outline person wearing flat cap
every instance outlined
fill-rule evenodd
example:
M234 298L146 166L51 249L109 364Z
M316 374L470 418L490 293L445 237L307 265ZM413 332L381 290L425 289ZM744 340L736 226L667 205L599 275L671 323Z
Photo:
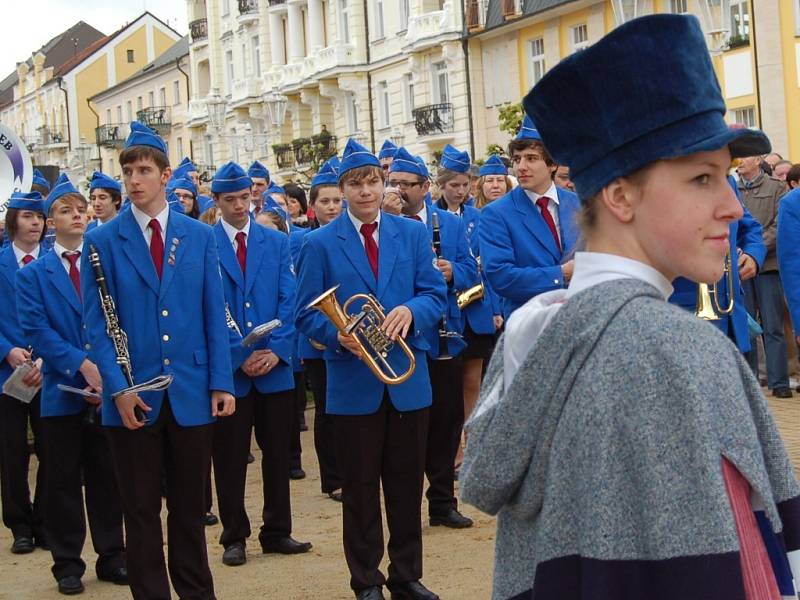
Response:
M119 160L125 186L131 201L130 209L86 235L85 247L98 257L121 329L126 333L133 383L144 383L158 376L174 376L167 389L129 392L130 384L117 359L117 352L106 330L106 316L100 302L95 272L87 251L81 255L81 288L90 348L89 357L98 367L102 380L102 422L106 428L123 505L127 543L127 565L132 595L137 598L170 598L170 583L179 597L214 599L213 579L209 568L203 520L205 513L205 486L210 466L214 420L234 414L235 402L225 302L215 239L210 227L169 208L165 189L171 175L165 142L145 125L134 121ZM165 476L168 501L168 562L164 558L161 512L162 472ZM133 407L140 408L146 420L140 422Z
M259 212L263 209L263 194L270 185L270 174L268 169L259 161L254 161L248 169L247 174L250 178L252 182L250 212L257 216Z
M692 600L773 600L797 594L790 579L778 578L772 563L790 566L800 582L800 487L760 387L736 346L706 321L667 303L676 276L710 284L720 279L730 244L728 227L744 213L727 177L732 158L770 152L770 142L760 130L729 129L724 119L725 106L699 21L691 15L653 15L629 21L586 49L559 62L535 85L522 102L554 160L568 165L582 207L580 219L586 250L577 253L569 288L535 296L512 314L492 360L479 403L468 424L469 437L460 479L462 499L497 517L493 598L538 600L648 598ZM763 535L753 511L762 513Z
M122 202L122 193L121 184L116 180L96 170L91 177L89 189L89 200L95 213L95 219L90 222L86 229L87 232L109 221L117 215L120 209Z
M45 546L43 521L44 507L43 486L43 440L40 429L40 394L36 394L30 403L25 403L2 392L0 397L0 496L3 523L11 532L14 540L10 551L15 554L33 553L36 545ZM0 384L4 384L16 369L32 359L32 353L18 318L15 282L16 273L46 253L41 244L46 233L44 199L39 191L25 193L16 192L11 195L5 217L9 244L0 251L0 295L4 300L0 305ZM28 481L30 454L28 447L28 429L29 423L34 435L35 450L40 463L37 469L35 495L32 504ZM37 386L41 384L41 373L35 365L23 381L26 385Z
M252 427L263 454L261 464L263 483L263 523L258 537L263 553L299 554L311 549L311 543L295 541L291 536L292 528L289 480L290 431L294 413L294 381L292 371L295 332L293 314L295 287L287 236L257 224L250 211L252 180L237 163L229 162L217 171L211 186L212 195L221 213L221 220L213 227L218 249L226 304L239 332L231 335L230 358L233 369L238 411L231 417L217 422L214 440L214 457L215 479L220 516L224 528L219 543L224 547L223 564L234 566L246 563L246 541L251 532L249 519L245 510L245 484ZM248 335L255 326L278 318L283 324L251 349L241 346L242 335Z
M100 396L85 396L59 389L59 385L100 393L103 387L97 365L87 356L90 346L82 314L79 264L87 218L87 201L62 172L44 204L49 224L55 231L54 249L26 268L17 271L16 282L19 321L28 343L44 361L40 425L44 448L44 514L48 545L53 558L52 572L61 594L74 594L83 591L82 577L86 569L81 553L85 542L87 515L94 550L97 555L95 570L99 580L128 585L128 576L125 564L122 506L113 469L108 439L95 412Z
M446 282L435 266L429 234L420 223L380 211L385 181L378 158L351 138L345 146L338 176L338 187L348 203L347 210L326 226L307 233L298 261L296 324L301 333L325 346L327 381L326 407L334 422L337 464L342 481L344 550L353 591L359 600L382 600L384 583L393 596L417 600L435 600L439 597L422 585L422 548L421 507L428 424L431 402L431 389L425 354L430 345L424 332L436 327L447 307ZM383 307L385 318L380 328L391 341L404 337L417 366L403 382L387 385L370 370L354 337L338 331L331 320L309 304L336 285L335 296L341 304L355 294L372 294ZM396 374L407 373L410 362L397 342L387 350L386 360ZM388 578L379 570L384 551L381 510L381 485L390 536ZM360 304L349 309L354 314Z
M487 279L500 300L505 320L520 306L535 296L548 291L564 288L568 283L574 268L572 257L578 237L575 219L579 206L578 197L573 193L556 186L554 180L557 163L551 156L533 120L526 116L517 135L509 144L509 151L519 186L482 209L479 235L482 264Z

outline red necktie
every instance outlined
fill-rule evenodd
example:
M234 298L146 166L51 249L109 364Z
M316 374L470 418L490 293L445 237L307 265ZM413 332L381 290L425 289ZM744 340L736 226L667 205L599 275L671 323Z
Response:
M164 244L161 235L161 226L157 219L151 219L148 225L151 229L152 234L149 248L153 263L159 279L161 279L163 267Z
M377 279L378 275L378 247L374 239L373 234L378 226L378 222L368 224L361 224L360 231L364 238L365 251L375 278Z
M243 274L245 273L246 263L247 251L245 243L246 234L240 231L236 234L235 239L237 243L236 256Z
M33 256L31 255L24 255L22 259L23 266L27 265L35 260Z
M542 216L550 231L553 237L559 252L561 252L561 245L554 220L548 208L549 198L543 196L536 200L536 204L539 208Z
M254 215L258 215L261 210L261 207L257 205L255 205L253 211Z
M407 218L415 220L419 222L423 221L419 215L403 215Z
M77 267L77 262L81 255L80 251L70 252L65 251L61 255L70 263L69 270L69 276L79 298L81 298L80 273Z

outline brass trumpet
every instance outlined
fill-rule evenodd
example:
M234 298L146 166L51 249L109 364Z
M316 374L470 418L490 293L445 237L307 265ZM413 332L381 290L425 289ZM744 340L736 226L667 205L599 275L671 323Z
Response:
M719 320L721 316L730 314L734 308L734 293L733 288L734 284L732 260L730 251L727 251L725 258L723 277L727 277L728 299L728 304L724 307L720 306L720 296L717 284L715 282L711 287L706 283L698 283L698 288L695 315L704 320Z
M376 377L385 384L392 385L403 383L413 374L415 367L415 358L409 346L401 336L396 341L407 357L409 364L406 371L398 375L387 360L389 353L395 345L380 328L386 318L381 305L371 294L354 294L341 306L335 296L336 285L326 291L308 305L307 308L315 308L324 314L334 325L341 334L353 336L358 344L364 361ZM352 314L347 313L351 303L363 299L364 304L358 313Z
M463 310L467 306L484 297L485 291L482 279L479 283L469 288L458 293L456 297L459 310ZM478 268L478 275L481 276L481 258L477 256L476 260Z

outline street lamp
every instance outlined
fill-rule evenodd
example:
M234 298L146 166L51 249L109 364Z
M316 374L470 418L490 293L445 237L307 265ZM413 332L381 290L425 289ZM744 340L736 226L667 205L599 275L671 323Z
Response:
M403 147L405 137L402 131L398 128L394 129L390 135L390 141L398 147Z
M283 125L288 104L286 96L276 93L268 93L263 96L263 101L266 106L269 120L272 126L278 129Z
M208 96L206 101L208 112L210 125L219 132L224 126L226 107L226 101L221 96L215 87Z

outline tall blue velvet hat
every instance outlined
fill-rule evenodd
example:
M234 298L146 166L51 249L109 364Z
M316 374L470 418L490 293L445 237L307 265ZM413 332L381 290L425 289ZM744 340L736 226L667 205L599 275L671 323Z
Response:
M396 153L392 164L389 169L389 173L402 172L413 174L427 179L427 168L425 168L424 163L420 164L416 157L410 153L405 147L400 147Z
M338 182L338 174L335 169L330 160L325 162L319 170L311 180L311 187L322 186L320 185L336 186Z
M380 159L391 158L395 158L396 153L398 148L393 142L387 139L383 143L379 152L378 157Z
M32 185L38 185L44 188L49 192L51 188L50 184L39 169L34 169L32 179Z
M483 165L479 168L479 176L494 175L501 175L508 176L508 169L498 155L492 154Z
M655 161L728 147L733 157L749 156L768 153L772 147L763 132L749 129L730 130L724 119L725 105L699 21L693 16L660 14L635 19L619 27L585 50L567 57L550 70L523 99L524 110L538 125L544 143L555 161L570 166L570 176L582 201L587 201L614 179L630 174Z
M248 169L247 173L251 178L254 177L265 178L263 179L270 180L270 174L268 170L262 163L258 161L254 161Z
M464 151L460 151L449 144L446 144L443 150L439 165L442 168L459 173L467 173L471 166L470 158L468 152Z
M542 141L542 138L536 126L531 118L526 114L517 135L514 139L515 141L520 140Z
M46 216L45 209L45 201L42 195L37 191L27 192L29 193L17 192L12 193L7 208L12 209L25 210L38 212Z
M55 184L48 195L44 205L45 216L49 215L52 205L60 198L67 194L80 194L79 190L74 186L65 173L61 173Z
M211 190L214 193L222 193L235 192L243 189L252 187L252 181L242 167L234 162L228 162L217 170L212 181Z
M126 149L130 147L140 145L149 146L157 149L167 155L167 150L165 142L156 132L146 125L138 121L133 121L130 125L130 132L128 137L125 142L124 147Z
M122 190L120 182L99 171L95 171L92 175L89 188L90 191L100 188L115 191L121 194Z
M366 166L372 166L381 167L378 158L366 148L350 137L345 146L339 170L339 180L341 180L346 172L353 169Z

